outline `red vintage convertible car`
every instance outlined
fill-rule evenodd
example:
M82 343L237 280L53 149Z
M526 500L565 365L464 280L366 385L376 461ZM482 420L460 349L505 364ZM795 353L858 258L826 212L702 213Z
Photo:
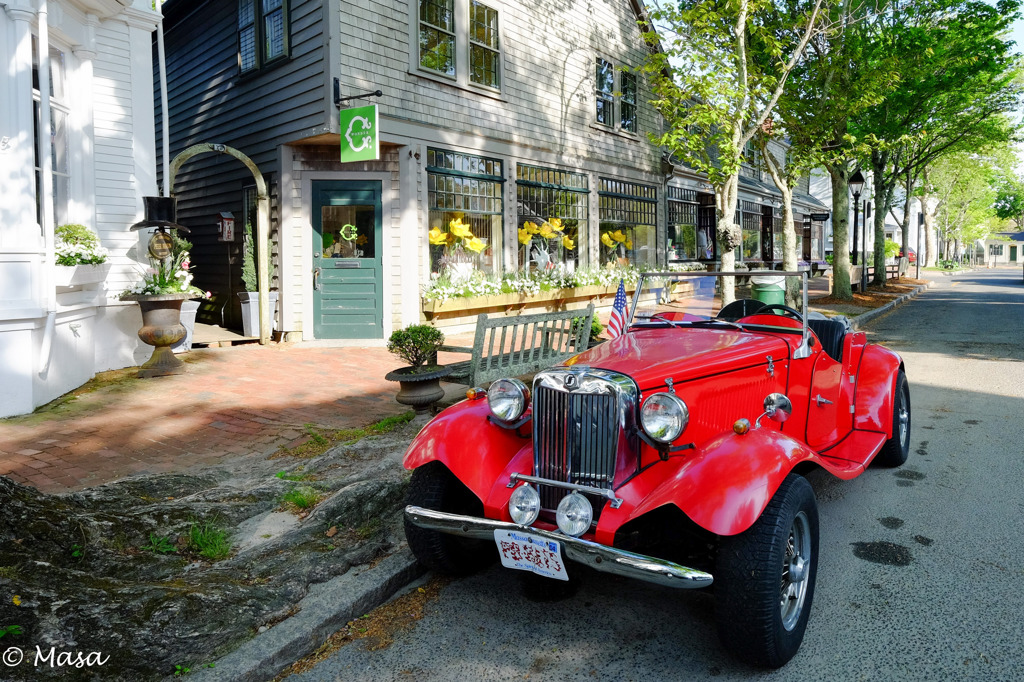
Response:
M625 333L535 375L530 388L515 378L499 380L439 414L412 442L404 462L413 471L405 513L407 538L414 553L429 569L463 575L499 557L504 566L567 581L576 562L604 571L676 588L713 588L721 642L735 655L759 666L778 667L790 660L800 646L812 604L818 560L818 515L815 494L804 475L818 469L847 480L862 474L871 462L899 467L909 455L910 395L902 358L849 329L845 321L807 314L807 276L782 272L802 301L802 312L771 299L784 296L780 285L754 288L759 300L742 297L719 310L716 274L644 273L632 299Z

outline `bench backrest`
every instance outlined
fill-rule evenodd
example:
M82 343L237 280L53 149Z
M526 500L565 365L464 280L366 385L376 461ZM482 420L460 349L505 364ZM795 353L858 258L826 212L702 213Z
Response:
M479 385L504 377L528 374L558 363L587 348L594 311L592 303L587 308L546 313L490 317L486 314L478 315L470 373L472 385Z

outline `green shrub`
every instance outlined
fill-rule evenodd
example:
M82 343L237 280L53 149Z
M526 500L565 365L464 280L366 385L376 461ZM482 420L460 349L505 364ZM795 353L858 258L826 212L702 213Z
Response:
M900 245L896 242L886 238L884 245L884 254L887 259L895 258L901 250Z
M388 351L396 355L414 367L420 367L433 358L439 349L444 343L444 334L439 330L431 325L417 324L402 330L397 330L390 336L387 346Z
M595 315L592 320L591 328L590 333L590 339L593 340L597 339L603 331L604 327Z

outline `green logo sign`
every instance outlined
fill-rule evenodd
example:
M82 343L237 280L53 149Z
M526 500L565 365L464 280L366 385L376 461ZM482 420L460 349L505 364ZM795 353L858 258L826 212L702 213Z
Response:
M379 159L378 115L376 104L362 107L341 110L339 114L340 126L340 162L348 162L374 160Z

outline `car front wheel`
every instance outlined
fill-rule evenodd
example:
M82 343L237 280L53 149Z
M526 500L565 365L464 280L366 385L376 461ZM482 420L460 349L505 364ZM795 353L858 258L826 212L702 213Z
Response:
M893 431L892 437L885 442L875 461L881 466L892 467L898 467L905 463L908 458L910 446L911 409L909 387L905 372L900 370L897 377L893 403L892 427Z
M785 664L795 655L802 641L813 599L817 566L818 536L818 516L815 495L809 483L798 474L789 474L758 520L744 533L722 539L716 563L715 583L716 617L719 635L724 646L737 657L755 665L776 668Z
M418 560L429 569L444 574L458 576L468 575L481 569L491 563L498 556L494 542L461 537L419 527L405 519L405 532L411 550ZM483 517L483 506L479 499L444 466L435 462L414 470L408 489L406 499L407 504L437 511L479 517Z

